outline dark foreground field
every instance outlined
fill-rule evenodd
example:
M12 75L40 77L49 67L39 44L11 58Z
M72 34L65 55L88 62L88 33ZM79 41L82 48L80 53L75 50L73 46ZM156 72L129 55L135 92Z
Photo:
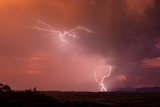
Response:
M160 93L145 93L125 92L112 92L108 93L96 92L92 93L94 92L43 92L47 95L53 96L53 97L66 104L67 105L79 106L97 106L95 107L104 106L120 106L124 107L129 106L133 107L142 106L159 107L160 107Z
M14 91L10 92L0 93L0 107L69 107L67 106L72 107L140 107L160 107L160 94L158 93L139 93L131 92L133 93L121 92L112 92L108 93L94 92L48 92L36 92L32 91L16 92L12 92Z

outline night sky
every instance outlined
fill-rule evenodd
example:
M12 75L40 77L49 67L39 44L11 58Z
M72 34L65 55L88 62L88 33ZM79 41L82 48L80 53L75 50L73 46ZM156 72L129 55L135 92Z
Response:
M80 91L99 91L99 85L95 82L93 74L93 64L106 65L110 65L113 67L112 72L109 78L105 79L105 86L110 90L122 87L139 87L160 86L160 0L0 0L0 82L2 83L9 84L13 89L20 90L28 89L36 87L40 90ZM38 19L53 27L55 29L61 31L69 30L81 25L86 27L95 32L94 34L83 32L78 33L79 37L76 39L71 39L69 44L64 43L54 36L46 36L47 32L40 31L33 28L37 23Z

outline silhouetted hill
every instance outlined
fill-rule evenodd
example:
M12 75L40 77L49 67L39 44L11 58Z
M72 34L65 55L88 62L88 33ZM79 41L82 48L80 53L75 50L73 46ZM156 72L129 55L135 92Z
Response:
M136 92L149 92L156 93L160 93L160 87L156 86L154 87L149 87L139 88L134 91Z
M128 92L147 92L156 93L160 93L160 87L156 86L152 87L147 87L135 88L129 87L125 87L114 89L113 88L112 92L125 92L123 93Z
M120 88L114 89L111 91L116 92L133 92L137 89L130 87L122 87Z

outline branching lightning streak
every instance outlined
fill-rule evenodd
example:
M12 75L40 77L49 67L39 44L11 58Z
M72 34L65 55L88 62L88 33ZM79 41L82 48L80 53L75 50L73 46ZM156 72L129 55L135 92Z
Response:
M73 39L78 38L77 34L77 30L78 31L82 30L89 33L94 33L94 32L90 30L83 26L79 26L72 29L68 31L63 31L65 32L58 31L54 29L49 25L39 20L38 22L37 22L37 26L34 26L33 28L37 30L47 32L48 34L46 35L50 36L54 37L52 36L57 36L61 41L66 43L70 42L65 38L67 37L71 37ZM109 69L109 70L105 72L108 73L104 75L100 80L100 82L97 78L96 71L96 69L94 69L94 75L95 81L99 84L101 88L101 92L104 92L102 91L106 92L107 90L104 84L104 80L109 77L112 71L112 66L106 65L103 66L110 68ZM38 25L42 25L40 26L38 26Z
M54 35L58 36L59 39L66 43L68 43L68 41L66 39L67 36L72 38L73 39L78 38L77 34L75 33L80 30L81 30L85 31L89 33L94 33L94 32L90 30L83 26L79 26L68 31L64 31L64 32L57 31L54 29L49 25L39 20L38 19L37 26L34 26L33 28L41 31L48 32L48 34L46 35L51 36L56 36ZM44 27L38 27L38 25L42 25Z
M102 91L107 92L107 90L105 86L104 85L104 80L109 77L112 72L112 66L107 65L105 66L109 67L108 74L107 74L102 77L100 81L98 81L96 73L96 69L94 69L94 76L95 80L101 87L101 92L104 92Z

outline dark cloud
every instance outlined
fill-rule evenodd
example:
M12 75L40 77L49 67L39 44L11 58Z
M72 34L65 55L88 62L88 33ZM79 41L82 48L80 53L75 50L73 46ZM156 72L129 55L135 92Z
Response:
M153 85L157 85L156 83L152 82L148 82L148 84L146 83L147 81L143 84L143 80L148 76L151 74L147 73L143 76L144 71L149 71L146 69L142 69L142 66L141 66L143 59L148 58L154 58L159 57L160 53L158 52L160 52L155 46L155 42L159 37L160 32L159 31L159 21L158 19L159 15L158 9L159 11L159 1L151 0L144 1L146 0L139 1L137 0L115 1L112 1L109 0L105 1L97 1L97 5L101 7L100 8L97 6L96 11L91 10L93 14L90 20L91 21L92 21L93 26L96 26L95 30L99 32L98 33L93 43L87 41L86 44L92 43L90 45L92 46L89 48L96 52L100 52L102 54L107 57L112 57L113 61L111 63L116 66L116 68L113 72L119 73L123 73L127 75L128 76L128 80L129 82L125 84L136 86L140 86L140 85L133 84L132 82L133 81L135 76L140 75L136 81L137 84L141 81L141 86L143 86L147 84ZM156 80L159 81L158 77Z

